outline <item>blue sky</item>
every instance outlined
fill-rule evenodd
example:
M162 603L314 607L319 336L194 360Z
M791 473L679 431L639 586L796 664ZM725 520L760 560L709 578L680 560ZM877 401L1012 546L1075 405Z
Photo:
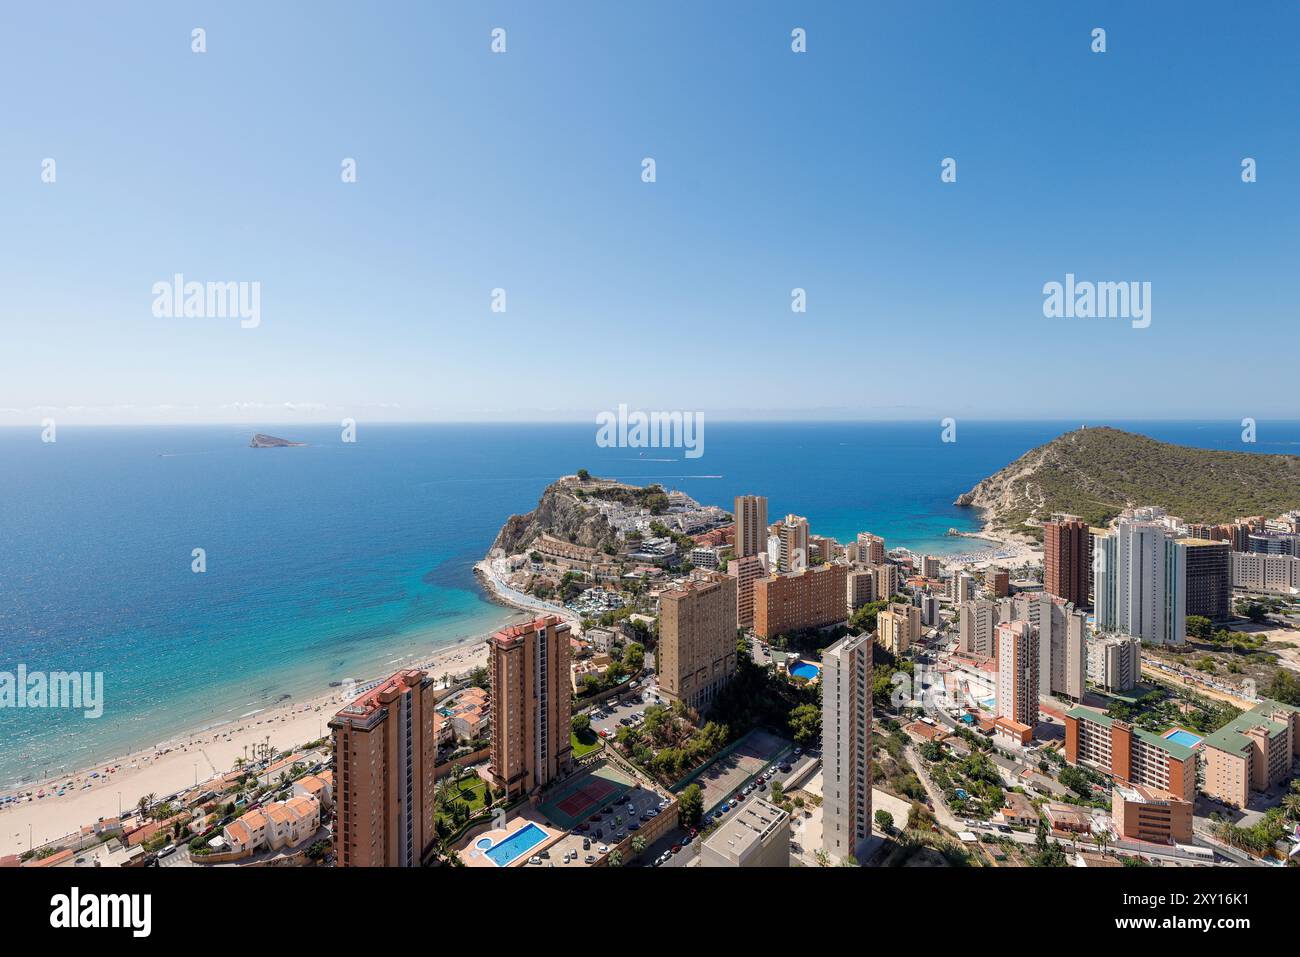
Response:
M631 408L696 410L718 418L1270 417L1296 412L1291 390L1246 388L1251 362L1295 361L1300 192L1300 4L1092 3L659 3L261 3L8 4L0 14L0 81L7 93L0 153L0 425L89 422L585 419L626 402ZM1097 281L1150 281L1153 323L1044 318L1042 286L1069 273ZM261 283L261 325L242 330L236 320L154 317L152 285L179 272L188 279ZM790 52L791 28L807 29L808 53ZM489 52L492 28L507 29L507 54ZM808 312L790 312L791 288L807 289ZM958 160L957 183L940 183L942 158ZM1239 164L1255 157L1259 182L1242 184ZM340 182L343 158L357 159L358 183ZM1107 53L1089 51L1095 26L1107 29ZM190 52L192 28L206 29L207 53ZM507 290L507 312L489 310L492 288ZM656 159L657 183L641 182L641 160ZM40 182L44 158L56 160L56 183Z

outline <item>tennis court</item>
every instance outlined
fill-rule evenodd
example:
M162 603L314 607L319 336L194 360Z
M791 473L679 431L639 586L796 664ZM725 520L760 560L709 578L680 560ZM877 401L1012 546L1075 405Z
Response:
M635 782L609 765L598 765L561 785L540 804L539 808L546 818L561 829L572 830L580 823L592 815L617 802L634 786Z

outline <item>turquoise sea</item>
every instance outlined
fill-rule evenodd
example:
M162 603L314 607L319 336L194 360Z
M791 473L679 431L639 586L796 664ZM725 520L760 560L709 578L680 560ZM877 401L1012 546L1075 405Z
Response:
M330 681L393 671L403 658L493 630L511 613L486 599L471 573L509 514L529 511L548 482L580 468L638 483L659 482L728 509L736 493L767 494L773 518L792 511L809 517L813 531L845 540L866 529L921 552L969 551L971 541L944 537L947 528L978 529L978 515L950 504L959 493L1029 449L1080 423L961 423L956 444L941 443L939 423L708 423L702 458L686 459L677 451L597 448L594 425L361 425L356 444L342 444L337 428L263 424L257 430L309 443L305 448L250 450L251 427L60 427L56 444L42 444L39 429L0 429L0 669L104 671L106 704L102 718L88 721L77 712L0 709L0 785L80 767L201 727L324 690ZM1207 447L1242 449L1237 423L1113 423L1160 438ZM1261 423L1258 451L1298 451L1300 423ZM190 571L194 548L206 549L207 572Z

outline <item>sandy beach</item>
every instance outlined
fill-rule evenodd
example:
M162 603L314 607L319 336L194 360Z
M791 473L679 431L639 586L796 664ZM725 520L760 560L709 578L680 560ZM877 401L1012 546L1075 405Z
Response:
M0 856L19 853L78 832L82 826L133 809L141 796L152 793L159 798L180 792L233 769L237 758L251 757L255 745L268 743L282 753L327 735L329 718L347 702L344 687L335 687L309 699L288 702L226 725L178 735L166 743L109 760L72 774L4 792L23 795L25 799L0 810ZM462 675L487 662L486 634L432 651L407 667L421 667L437 678ZM58 788L66 786L64 795L57 796Z
M986 526L977 532L958 533L958 537L996 543L993 548L972 549L969 553L943 557L943 563L967 568L983 570L992 567L1014 568L1026 565L1041 564L1043 556L1041 545L1023 537Z

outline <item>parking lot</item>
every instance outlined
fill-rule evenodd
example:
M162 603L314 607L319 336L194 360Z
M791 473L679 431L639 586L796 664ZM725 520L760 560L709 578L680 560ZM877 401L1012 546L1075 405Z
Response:
M612 739L624 720L638 724L640 719L636 718L637 712L643 712L648 705L655 703L657 689L649 688L632 691L616 699L612 698L589 713L591 718L593 728L599 736Z

